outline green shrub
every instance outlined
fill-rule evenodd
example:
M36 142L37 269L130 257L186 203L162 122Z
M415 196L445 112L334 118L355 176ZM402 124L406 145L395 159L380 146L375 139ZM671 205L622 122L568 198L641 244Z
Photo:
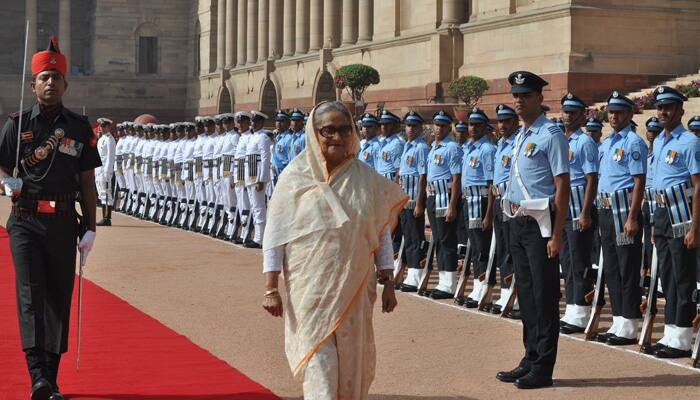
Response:
M464 102L467 107L472 108L476 106L483 95L489 88L487 82L482 78L475 76L463 76L451 82L448 86L448 95L451 97L457 98Z

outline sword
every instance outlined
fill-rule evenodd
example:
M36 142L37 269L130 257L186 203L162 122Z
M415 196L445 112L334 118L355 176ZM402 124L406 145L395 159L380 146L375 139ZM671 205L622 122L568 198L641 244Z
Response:
M79 370L80 366L81 335L82 319L82 303L83 273L86 260L86 256L83 250L81 248L80 253L79 278L78 301L78 315L77 338L77 351L76 366L76 370Z

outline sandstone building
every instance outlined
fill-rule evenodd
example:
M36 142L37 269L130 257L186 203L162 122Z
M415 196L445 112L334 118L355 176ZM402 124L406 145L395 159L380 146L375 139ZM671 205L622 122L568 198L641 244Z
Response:
M478 75L488 80L490 89L483 103L488 107L500 101L508 101L506 75L515 69L526 69L540 74L551 83L544 95L553 104L569 89L590 102L603 100L613 88L627 93L676 76L699 72L700 66L700 0L123 0L8 0L0 12L4 26L0 36L5 48L0 54L0 112L13 112L18 106L25 17L31 21L30 50L45 48L51 33L58 36L63 52L69 54L71 66L68 106L92 116L109 115L121 121L147 111L167 122L216 112L300 106L307 109L318 101L339 96L333 85L333 74L342 65L359 62L372 65L381 73L381 84L371 87L365 95L371 110L382 101L385 107L399 113L411 106L429 110L438 104L456 102L447 97L446 84L462 75Z

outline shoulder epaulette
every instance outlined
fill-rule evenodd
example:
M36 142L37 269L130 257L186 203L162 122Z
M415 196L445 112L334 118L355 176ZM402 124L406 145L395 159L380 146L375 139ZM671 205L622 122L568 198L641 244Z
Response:
M562 133L561 129L555 125L551 125L547 127L548 131L553 135L555 134Z

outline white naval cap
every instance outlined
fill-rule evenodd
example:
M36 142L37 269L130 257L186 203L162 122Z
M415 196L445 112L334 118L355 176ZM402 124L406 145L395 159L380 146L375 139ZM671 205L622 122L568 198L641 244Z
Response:
M256 110L252 110L250 114L251 114L251 119L254 120L266 120L269 118L266 114Z

